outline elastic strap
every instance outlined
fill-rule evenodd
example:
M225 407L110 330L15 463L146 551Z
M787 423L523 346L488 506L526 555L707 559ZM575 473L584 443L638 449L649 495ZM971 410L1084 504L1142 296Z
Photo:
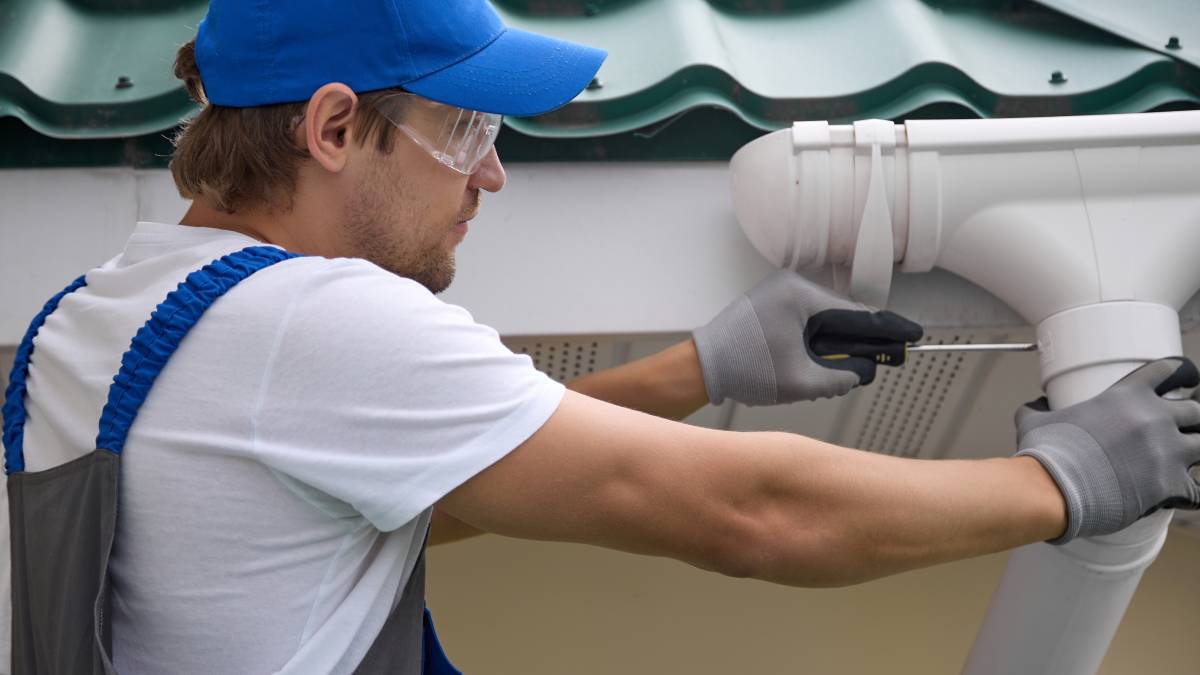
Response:
M119 455L138 412L156 378L188 332L214 302L235 285L259 270L299 255L274 247L252 246L225 256L188 275L156 308L149 319L135 335L127 352L123 355L120 370L114 378L100 421L96 447Z
M33 350L33 340L49 315L55 310L63 297L86 285L85 276L81 275L65 288L46 302L42 309L33 319L16 352L2 410L3 418L3 442L5 450L5 474L24 472L23 441L23 432L26 419L25 397L30 358Z

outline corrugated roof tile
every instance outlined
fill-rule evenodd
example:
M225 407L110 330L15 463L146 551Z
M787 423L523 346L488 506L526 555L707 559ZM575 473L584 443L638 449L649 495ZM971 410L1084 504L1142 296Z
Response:
M1193 0L1170 0L1157 2L1148 7L1145 3L1125 0L1037 0L1043 5L1147 48L1200 68L1200 3Z
M1187 0L876 0L494 0L510 24L606 48L611 53L595 84L562 110L534 119L510 119L500 142L519 158L587 158L655 156L663 147L671 157L720 157L752 135L798 120L967 116L1013 116L1123 112L1200 106L1200 2ZM0 117L15 117L32 130L32 136L0 118L0 135L21 137L5 151L0 142L0 165L17 165L76 146L61 143L30 149L36 138L86 139L97 149L101 139L138 139L134 144L104 145L103 156L155 157L162 140L153 135L172 128L196 109L170 74L175 47L191 38L207 4L200 0L5 0L0 3Z
M193 37L208 2L190 0L8 0L0 4L0 117L13 115L41 134L58 138L107 138L133 136L171 128L195 109L171 71L176 48Z
M798 119L900 118L931 104L952 104L980 117L1141 111L1173 102L1200 103L1200 72L1170 57L1031 2L933 2L922 0L833 0L801 2L705 2L698 0L643 0L599 6L592 16L564 18L562 11L534 14L508 9L509 20L522 26L606 48L611 54L599 75L604 87L587 91L561 111L535 119L512 120L513 127L533 136L558 137L626 132L701 106L723 107L758 129L774 129ZM510 0L501 6L540 6L540 2ZM556 8L586 4L561 0ZM1051 77L1055 70L1063 74L1060 82Z

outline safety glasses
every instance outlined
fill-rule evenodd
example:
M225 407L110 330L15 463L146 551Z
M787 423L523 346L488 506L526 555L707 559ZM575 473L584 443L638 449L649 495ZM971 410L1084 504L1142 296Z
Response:
M400 92L382 97L376 104L377 110L394 125L441 163L461 174L470 175L477 169L494 145L502 120L502 115L472 111L432 101L408 92Z

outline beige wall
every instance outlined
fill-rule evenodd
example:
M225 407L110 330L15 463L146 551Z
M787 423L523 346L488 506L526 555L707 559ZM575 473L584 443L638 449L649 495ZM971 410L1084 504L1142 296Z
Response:
M507 675L583 675L623 673L685 673L689 675L775 673L927 675L959 672L1005 560L1002 554L912 572L850 588L822 590L794 589L753 581L729 579L668 560L640 557L583 546L526 542L489 536L430 549L427 599L450 657L467 672ZM1200 664L1200 539L1173 531L1159 559L1146 574L1101 670L1101 675L1196 675Z

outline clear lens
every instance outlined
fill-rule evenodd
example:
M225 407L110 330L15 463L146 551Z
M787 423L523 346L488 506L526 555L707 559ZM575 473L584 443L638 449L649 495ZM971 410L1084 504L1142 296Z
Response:
M376 105L379 112L441 163L460 173L469 175L475 171L494 145L502 120L502 115L477 112L435 102L410 93L396 93L383 98Z

